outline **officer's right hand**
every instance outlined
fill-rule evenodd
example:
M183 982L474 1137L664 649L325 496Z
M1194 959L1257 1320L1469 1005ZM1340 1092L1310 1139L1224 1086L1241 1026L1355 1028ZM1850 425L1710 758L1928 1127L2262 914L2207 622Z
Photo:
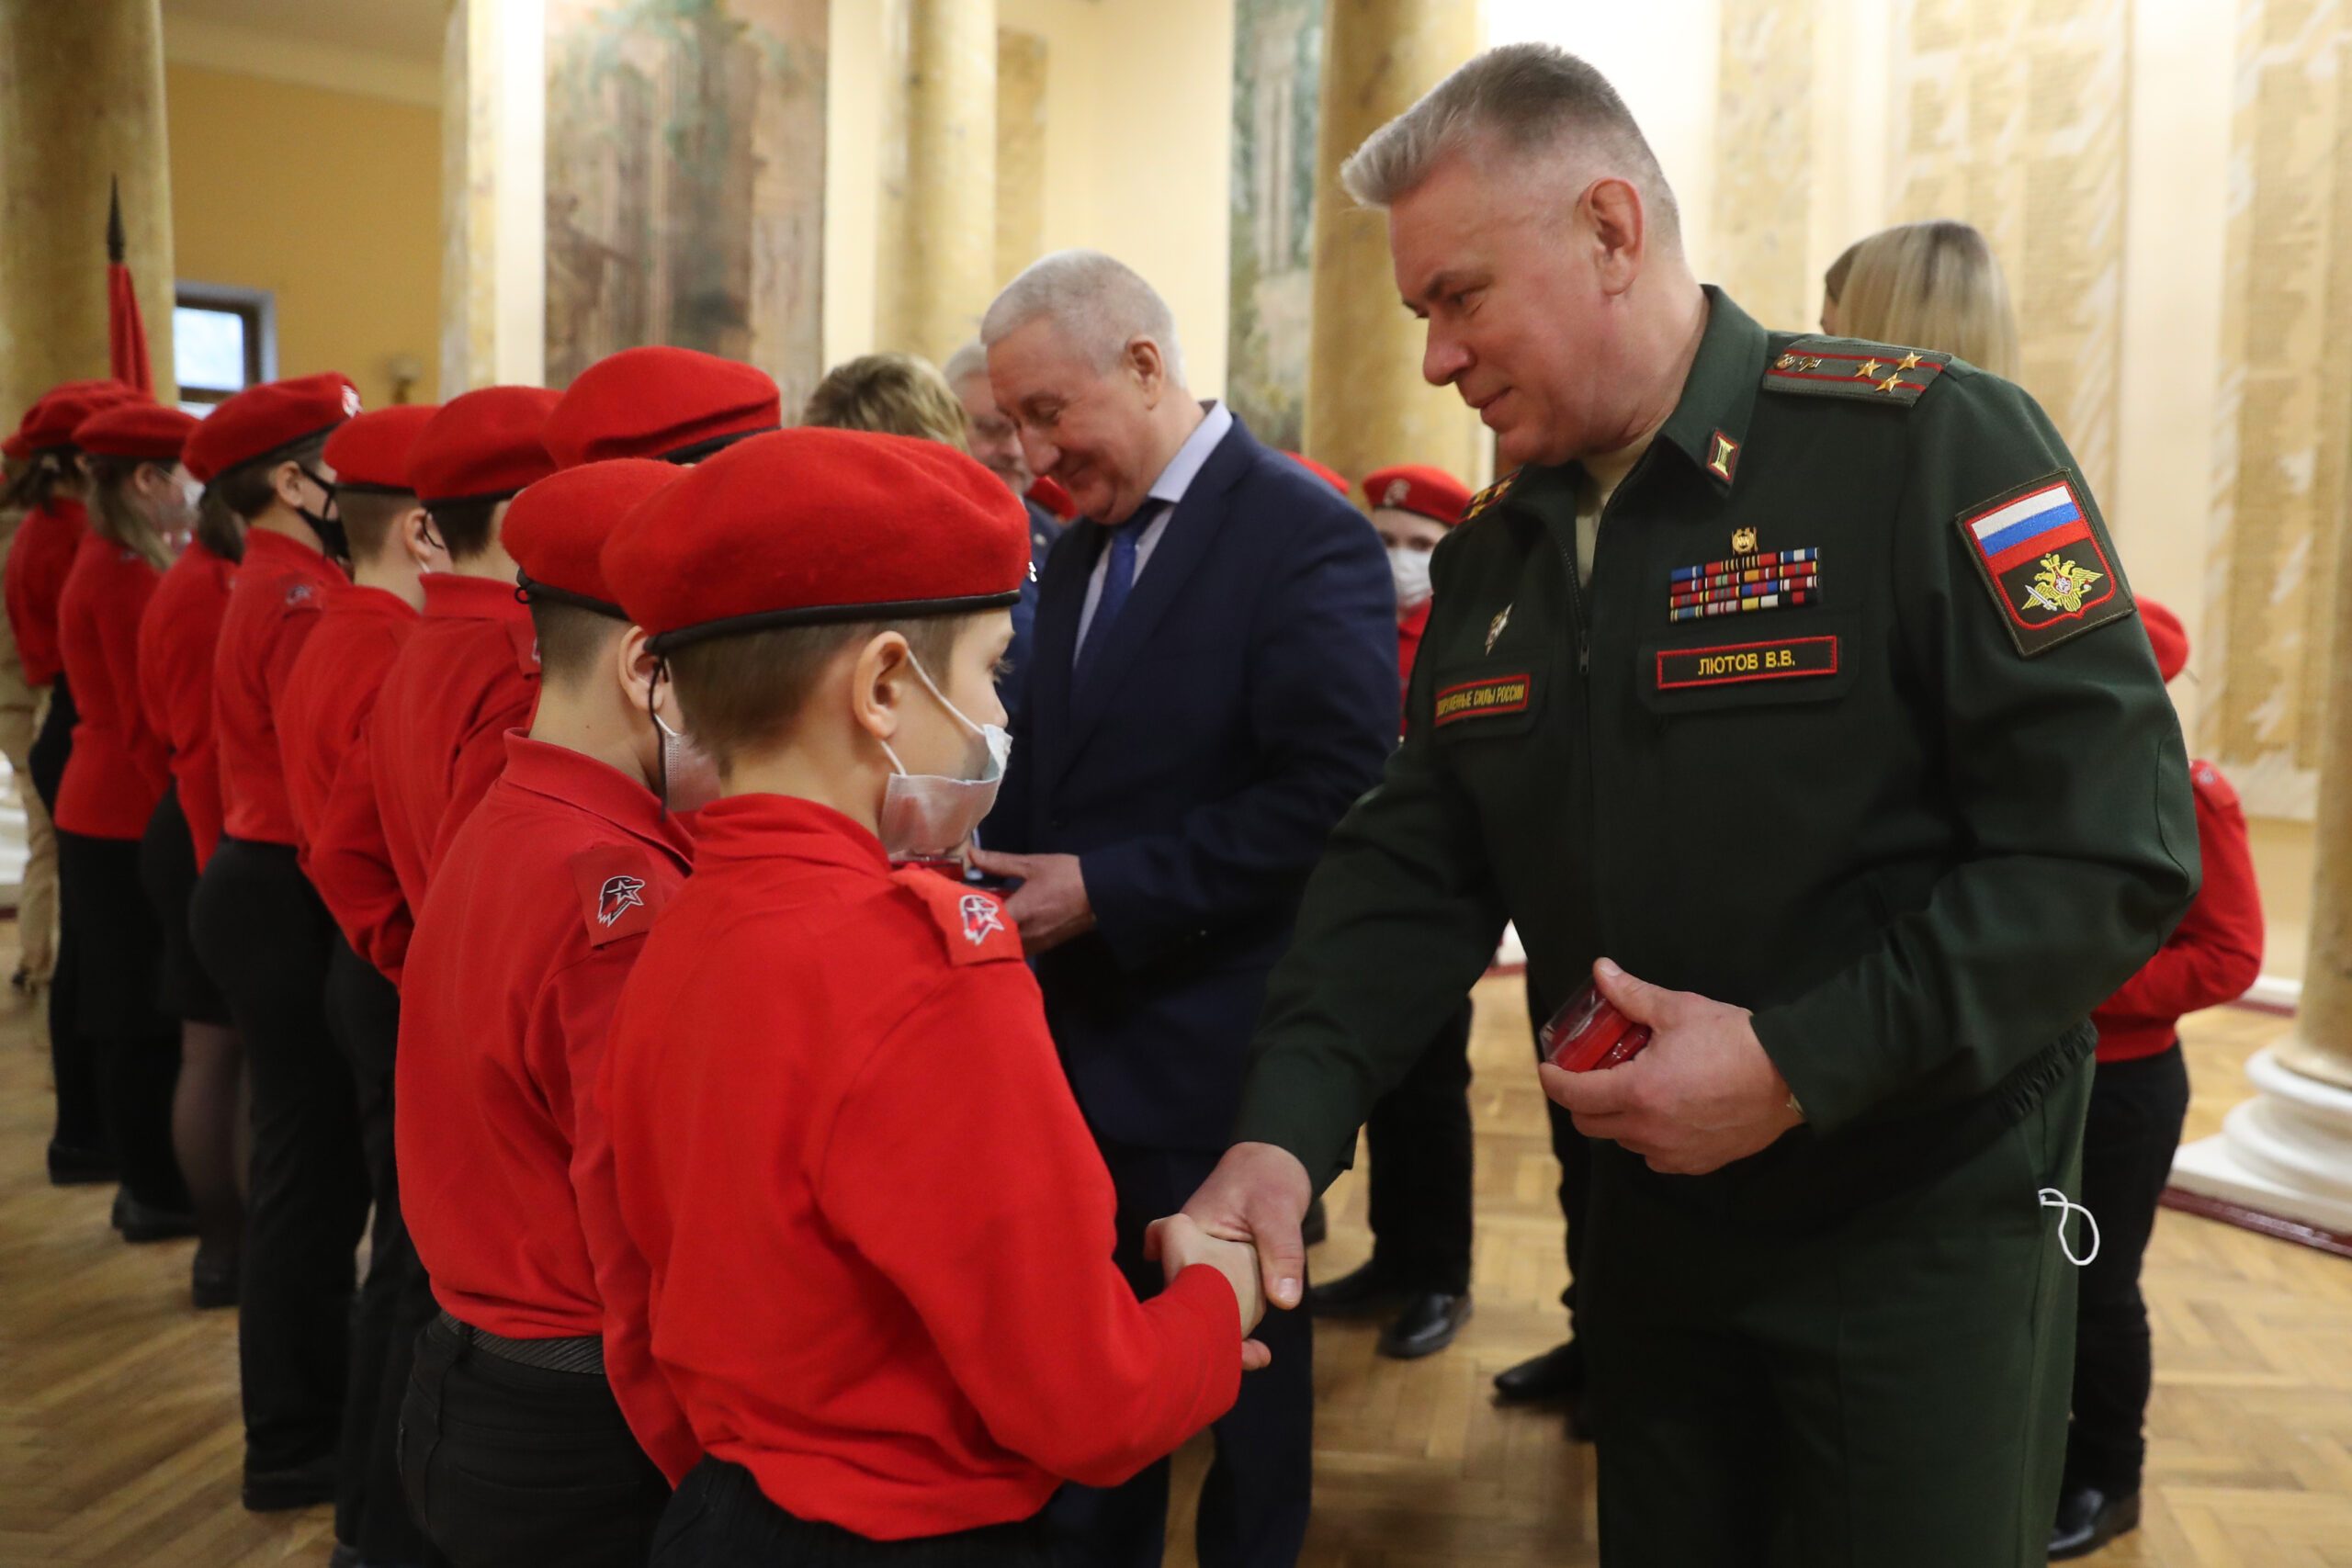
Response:
M1251 1243L1257 1250L1265 1298L1277 1308L1295 1309L1302 1300L1305 1268L1304 1218L1313 1195L1312 1183L1302 1162L1287 1150L1271 1144L1244 1142L1231 1146L1182 1212L1212 1235Z

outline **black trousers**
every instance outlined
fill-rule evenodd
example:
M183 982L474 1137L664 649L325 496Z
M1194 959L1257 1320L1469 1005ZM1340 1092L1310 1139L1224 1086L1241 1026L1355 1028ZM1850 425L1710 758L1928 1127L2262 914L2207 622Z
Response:
M364 1562L424 1565L439 1557L409 1513L398 1470L398 1424L418 1337L436 1311L424 1271L404 1226L398 1193L393 1145L393 1074L399 1020L399 989L336 933L326 982L328 1022L356 1084L360 1134L373 1204L368 1266L353 1306L335 1508L337 1540L357 1548Z
M2079 1271L2076 1344L2066 1462L2068 1483L2118 1495L2140 1489L2145 1451L2143 1422L2152 1383L2151 1335L2139 1280L2143 1256L2182 1133L2190 1091L2184 1055L2177 1042L2162 1054L2134 1061L2098 1064L2094 1075L2084 1145L2081 1201L2096 1219L2101 1243L2092 1262Z
M60 967L70 962L76 973L76 1033L94 1054L97 1086L126 1191L140 1202L179 1213L191 1206L172 1139L172 1104L179 1069L178 1026L154 1005L162 934L141 878L138 840L93 838L59 829L56 834L61 887L73 888L62 908L73 936Z
M1216 1448L1201 1501L1195 1533L1200 1568L1290 1568L1303 1542L1311 1501L1313 1432L1312 1324L1305 1310L1270 1310L1255 1336L1272 1351L1272 1366L1245 1375L1236 1406L1212 1427ZM1156 1568L1164 1554L1170 1465L1163 1459L1115 1489L1065 1485L1045 1510L1055 1562L1074 1568ZM1177 1212L1212 1171L1219 1153L1157 1150L1103 1142L1100 1147L1117 1192L1116 1261L1141 1300L1162 1290L1162 1270L1143 1256L1144 1231L1153 1221Z
M80 987L69 881L61 852L59 878L59 939L54 975L48 999L48 1021L56 1105L53 1143L79 1153L112 1154L113 1147L99 1087L99 1051L80 1031ZM28 754L28 769L35 790L52 819L78 715L62 672L53 683L43 723Z
M1368 1218L1374 1235L1374 1260L1383 1277L1402 1290L1459 1295L1469 1291L1472 1263L1474 1139L1469 1103L1471 1007L1466 1001L1432 1039L1408 1074L1376 1103L1366 1125L1368 1144Z
M1048 1560L1038 1522L1032 1520L937 1536L887 1541L870 1540L828 1523L801 1520L767 1500L748 1470L707 1457L684 1479L663 1516L654 1541L650 1568L1043 1568Z
M417 1341L399 1431L401 1473L412 1515L455 1568L641 1568L670 1494L667 1482L637 1445L604 1376L522 1366L485 1350L435 1317Z
M167 1016L184 1021L225 1027L232 1023L228 1003L197 957L191 926L192 904L198 878L194 842L175 784L167 788L150 819L141 845L141 874L158 921L162 943L157 981L157 1005Z
M1562 1303L1567 1310L1570 1337L1575 1337L1577 1328L1577 1280L1582 1276L1585 1242L1589 1234L1589 1208L1592 1181L1592 1148L1589 1140L1576 1128L1571 1113L1546 1099L1545 1105L1551 1145L1561 1173L1556 1195L1565 1224L1565 1251L1571 1280L1562 1293ZM1531 1026L1537 1031L1548 1021L1552 1010L1537 993L1531 976L1527 988ZM1538 1061L1543 1055L1540 1039L1533 1036Z
M223 838L200 879L192 913L199 957L225 993L247 1054L252 1094L253 1136L239 1336L248 1473L280 1471L337 1453L341 1429L356 1248L365 1225L368 1196L352 1076L330 1037L324 1013L325 976L334 928L298 866L292 847Z

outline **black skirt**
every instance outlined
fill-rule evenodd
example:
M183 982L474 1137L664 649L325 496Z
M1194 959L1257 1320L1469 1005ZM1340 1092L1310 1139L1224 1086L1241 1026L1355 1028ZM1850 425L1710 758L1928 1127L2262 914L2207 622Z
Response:
M174 784L165 792L150 820L140 851L141 875L160 929L161 947L156 968L155 993L158 1006L169 1017L188 1021L227 1027L232 1021L226 1000L198 956L191 933L190 908L198 875L192 837Z

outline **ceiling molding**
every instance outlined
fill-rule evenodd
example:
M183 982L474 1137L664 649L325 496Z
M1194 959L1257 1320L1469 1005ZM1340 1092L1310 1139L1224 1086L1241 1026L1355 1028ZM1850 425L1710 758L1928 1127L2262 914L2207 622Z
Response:
M284 36L215 21L174 17L167 19L164 40L166 63L376 97L424 107L438 107L442 100L442 71L437 64Z

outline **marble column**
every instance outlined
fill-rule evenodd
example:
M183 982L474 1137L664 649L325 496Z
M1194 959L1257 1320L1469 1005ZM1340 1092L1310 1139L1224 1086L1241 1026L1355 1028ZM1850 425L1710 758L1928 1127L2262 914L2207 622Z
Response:
M107 235L110 181L119 180L127 244L159 398L174 398L171 331L175 280L160 0L0 0L0 419L12 423L32 399L56 382L109 373Z
M1303 442L1307 452L1354 481L1383 465L1411 462L1435 465L1476 484L1487 473L1489 446L1483 429L1452 389L1430 388L1420 377L1423 329L1399 304L1383 214L1360 209L1338 184L1338 166L1369 136L1481 48L1478 7L1445 0L1329 0L1326 11L1317 154L1317 177L1313 254L1313 326Z
M546 16L543 0L454 0L445 39L443 124L443 265L440 392L444 399L492 383L539 385L546 367L545 226Z
M884 176L876 342L881 349L917 353L938 364L972 335L999 283L996 274L997 28L995 0L904 0L896 87L888 105L890 155Z
M2285 1040L2251 1058L2246 1073L2257 1094L2228 1112L2222 1134L2184 1147L2174 1164L2173 1185L2192 1194L2352 1238L2352 529L2339 529L2334 594L2335 638L2314 835L2314 885L2301 993L2292 1031Z

